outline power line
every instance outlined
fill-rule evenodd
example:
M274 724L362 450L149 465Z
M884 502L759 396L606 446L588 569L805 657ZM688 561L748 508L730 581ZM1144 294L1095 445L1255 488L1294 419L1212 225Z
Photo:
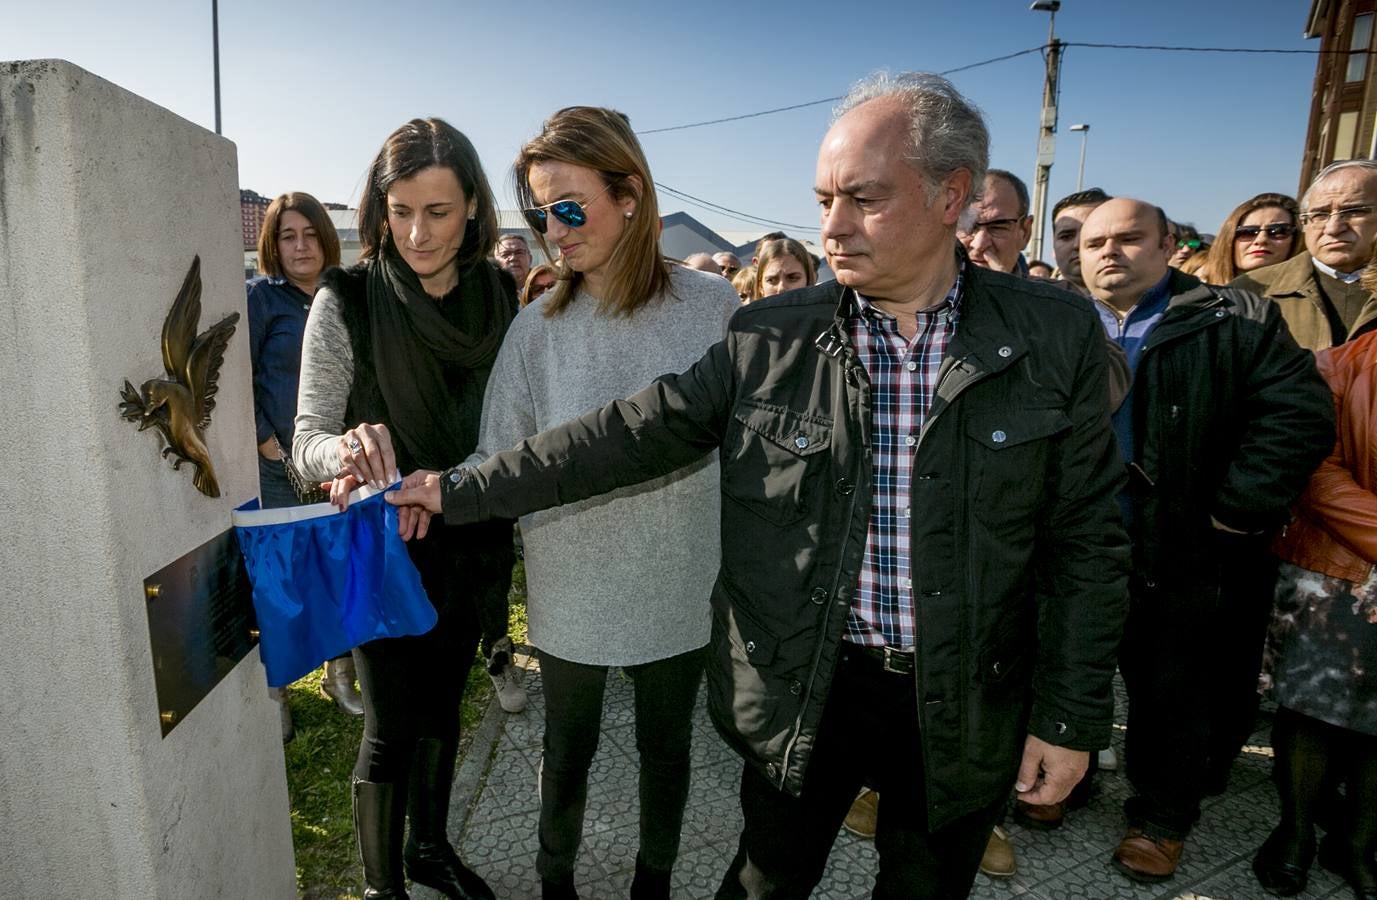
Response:
M748 119L840 101L843 96L833 96L780 107L732 116L672 126L638 131L639 136L670 132ZM983 60L937 73L943 75L953 74L1016 58L1043 50L1043 45Z
M749 224L815 232L820 230L818 226L811 226L768 219L723 206L701 198L677 190L661 182L656 182L657 189L665 192L679 199L715 213L727 216Z
M1360 53L1371 54L1377 51L1369 50L1305 49L1285 48L1238 48L1126 44L1085 42L1062 42L1062 47L1083 47L1087 48L1177 52L1193 52L1259 54L1310 55L1344 54L1349 55Z

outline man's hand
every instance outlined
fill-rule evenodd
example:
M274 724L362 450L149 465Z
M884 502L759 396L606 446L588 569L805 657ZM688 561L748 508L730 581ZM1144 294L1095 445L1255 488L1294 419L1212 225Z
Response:
M276 435L272 435L266 440L258 445L258 452L262 458L272 461L279 461L282 457L282 450Z
M432 516L441 512L440 473L428 470L419 470L406 476L402 481L400 489L385 494L386 502L398 507L399 521L399 533L404 540L425 537Z
M1047 805L1064 800L1086 772L1089 762L1089 753L1065 748L1050 744L1030 734L1026 739L1024 751L1015 786L1020 800L1033 805Z

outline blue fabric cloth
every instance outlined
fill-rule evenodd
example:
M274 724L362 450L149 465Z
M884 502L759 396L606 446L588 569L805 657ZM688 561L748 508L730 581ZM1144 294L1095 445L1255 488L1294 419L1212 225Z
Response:
M260 648L269 686L282 687L356 646L375 639L427 633L438 619L398 530L397 510L385 502L383 493L367 494L340 513L326 503L283 510L259 510L256 498L234 512L234 523L252 587L260 634Z
M284 449L290 451L294 432L301 352L305 325L312 298L285 279L262 276L246 282L257 443L262 444L275 434Z

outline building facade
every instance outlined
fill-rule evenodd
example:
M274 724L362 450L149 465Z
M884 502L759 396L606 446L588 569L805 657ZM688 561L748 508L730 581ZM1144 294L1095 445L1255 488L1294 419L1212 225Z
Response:
M1377 66L1372 56L1374 22L1377 18L1377 0L1311 0L1304 36L1320 41L1307 134L1299 180L1299 192L1303 192L1316 173L1333 161L1354 158L1373 158L1377 147Z

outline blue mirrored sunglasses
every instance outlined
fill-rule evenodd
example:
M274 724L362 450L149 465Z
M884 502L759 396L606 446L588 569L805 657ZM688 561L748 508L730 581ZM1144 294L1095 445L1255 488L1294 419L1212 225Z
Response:
M604 189L584 203L574 200L565 199L541 206L523 209L523 214L527 222L536 233L545 234L548 227L548 216L552 215L562 223L571 228L580 228L588 221L586 208L608 191L612 185L609 183Z

